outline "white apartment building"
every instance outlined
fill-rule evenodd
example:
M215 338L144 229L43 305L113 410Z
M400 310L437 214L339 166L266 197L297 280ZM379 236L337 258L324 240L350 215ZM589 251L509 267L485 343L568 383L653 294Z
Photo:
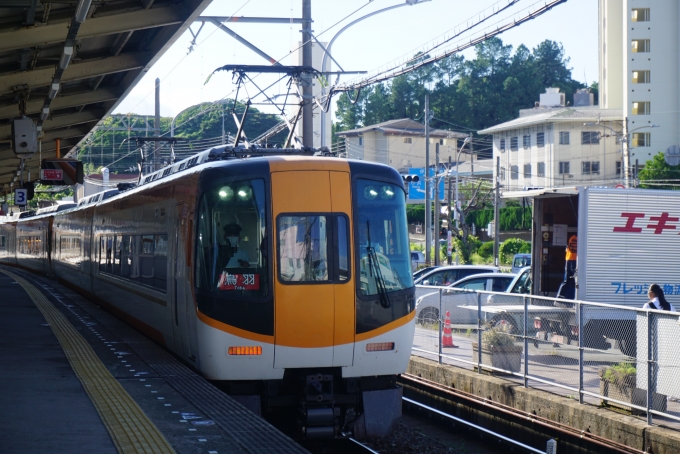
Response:
M622 144L615 134L609 134L604 126L619 132L622 128L622 111L618 109L601 109L596 106L564 107L564 96L555 89L548 89L547 93L541 95L541 103L535 108L521 110L519 118L479 131L479 134L493 134L493 159L500 158L502 192L521 190L528 187L556 187L580 185L597 185L614 186L623 182L621 169L622 155ZM601 127L584 126L585 123L596 123L599 119Z
M406 170L410 168L424 168L426 159L425 132L424 124L410 119L397 119L352 130L338 132L337 136L345 138L346 158L364 160L388 165L400 171ZM463 139L468 136L462 133L437 129L430 129L430 166L435 166L435 148L438 143L440 147L440 163L447 163L450 155L455 162L457 150L457 139ZM465 160L465 156L461 156L461 161Z
M680 0L599 0L599 81L600 106L606 109L621 109L624 117L628 119L628 130L631 134L631 167L637 161L641 165L672 145L680 145Z

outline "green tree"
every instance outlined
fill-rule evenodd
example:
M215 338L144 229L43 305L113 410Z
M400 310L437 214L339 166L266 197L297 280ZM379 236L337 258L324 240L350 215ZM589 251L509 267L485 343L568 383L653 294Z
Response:
M640 181L640 187L652 189L661 189L678 190L677 186L672 184L680 178L680 166L671 166L666 163L663 151L659 152L654 158L646 163L644 168L638 172L638 178Z

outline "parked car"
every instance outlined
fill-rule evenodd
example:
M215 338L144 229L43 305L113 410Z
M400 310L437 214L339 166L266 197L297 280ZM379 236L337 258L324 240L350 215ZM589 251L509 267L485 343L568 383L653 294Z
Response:
M411 251L411 258L412 272L416 272L417 271L419 266L423 266L425 263L425 258L423 252L417 251Z
M478 299L476 291L488 291L505 292L516 275L505 273L483 273L466 277L450 285L448 290L442 290L442 310L450 312L451 324L477 324L477 312L473 309L461 307L462 306L476 307ZM416 320L421 324L439 319L439 291L426 293L416 300Z
M494 266L472 265L448 265L442 266L423 275L414 281L415 285L436 286L447 286L465 277L475 274L494 272L499 273L499 268Z
M515 254L513 259L512 266L512 273L519 273L520 269L531 265L531 254Z
M441 267L439 266L429 266L419 269L413 273L413 277L414 281L425 274L426 274L437 268Z

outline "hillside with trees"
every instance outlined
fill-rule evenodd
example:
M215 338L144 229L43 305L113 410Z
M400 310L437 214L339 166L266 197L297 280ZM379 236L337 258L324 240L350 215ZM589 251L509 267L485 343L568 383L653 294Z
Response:
M511 45L506 45L498 38L492 38L475 47L475 59L467 60L461 55L453 55L435 64L423 67L383 83L374 85L360 92L356 103L351 102L357 97L357 93L344 93L337 99L337 131L348 130L393 119L404 118L423 119L425 93L430 95L430 108L435 113L431 125L443 129L476 131L517 118L519 109L532 107L546 87L559 87L569 101L577 89L586 87L583 83L572 79L571 69L562 45L550 40L544 41L532 50L521 44L515 51ZM418 61L417 55L412 64Z

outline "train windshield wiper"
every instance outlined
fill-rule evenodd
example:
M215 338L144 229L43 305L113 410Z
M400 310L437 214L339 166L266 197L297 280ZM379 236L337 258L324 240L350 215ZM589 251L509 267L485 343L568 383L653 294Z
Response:
M376 249L368 245L367 250L369 262L369 267L375 279L381 306L384 308L391 308L391 303L389 299L384 279L381 272L380 267L375 250Z

